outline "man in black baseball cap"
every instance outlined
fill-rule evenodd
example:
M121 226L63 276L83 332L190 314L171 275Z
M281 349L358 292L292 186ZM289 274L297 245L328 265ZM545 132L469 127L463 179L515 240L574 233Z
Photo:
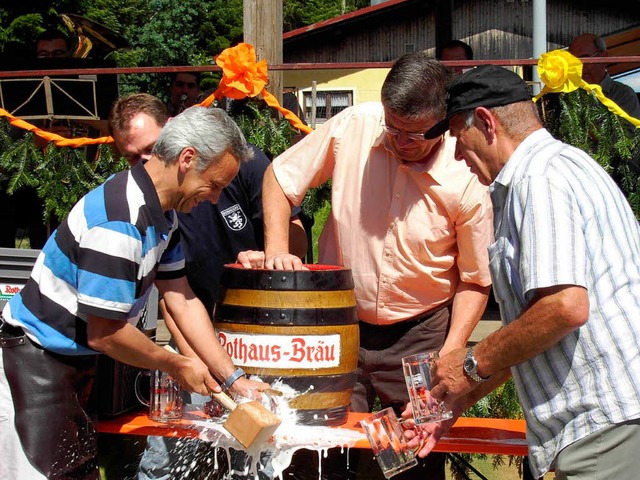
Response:
M465 161L483 184L489 185L494 215L494 243L487 248L493 288L500 307L502 327L472 347L455 349L441 356L431 371L431 396L454 412L463 412L513 375L527 426L528 453L533 478L541 478L552 468L559 479L637 478L637 453L640 440L640 395L636 385L640 374L640 347L629 338L640 338L640 254L640 229L629 203L606 171L585 152L554 139L542 124L524 82L516 75L499 67L481 66L458 77L448 88L447 118L427 133L427 137L441 134L447 127L456 141L456 160ZM409 446L419 446L419 457L427 455L447 428L446 422L421 428Z
M491 65L484 65L472 69L464 73L455 79L448 88L446 101L447 105L447 117L425 133L425 138L432 139L441 135L449 129L449 119L455 115L479 107L494 107L532 99L528 88L524 81L516 74L502 67Z

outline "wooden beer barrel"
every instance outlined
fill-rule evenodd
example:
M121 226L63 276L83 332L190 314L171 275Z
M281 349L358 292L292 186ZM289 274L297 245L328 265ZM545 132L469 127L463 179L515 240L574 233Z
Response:
M241 367L249 374L255 374L268 384L278 379L301 394L289 401L289 406L295 409L300 424L335 426L346 422L352 391L355 384L359 342L359 330L351 271L342 267L321 265L307 265L308 271L292 271L245 269L238 265L226 265L222 276L220 294L214 312L214 325L221 343L236 365Z

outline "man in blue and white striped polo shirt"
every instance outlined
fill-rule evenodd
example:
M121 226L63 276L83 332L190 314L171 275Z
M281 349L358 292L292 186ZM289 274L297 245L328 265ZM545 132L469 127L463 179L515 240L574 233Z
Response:
M186 282L183 253L180 246L176 211L187 212L203 201L216 202L221 192L237 173L240 164L253 156L236 124L222 110L194 107L175 118L162 130L149 160L114 176L80 200L45 245L23 290L8 303L3 312L0 367L0 448L4 455L0 467L0 478L99 478L95 431L83 409L91 388L96 354L102 352L117 360L143 368L167 371L186 389L202 394L221 390L211 372L221 381L233 374L235 367L216 339L207 311ZM185 337L203 362L169 352L157 346L135 327L154 283L162 294L168 310ZM242 378L258 389L268 386Z
M494 212L495 242L488 248L495 295L500 305L503 327L471 348L454 351L438 360L432 394L459 412L513 376L527 423L527 437L531 470L538 478L554 467L558 479L637 479L637 455L640 438L640 229L628 202L607 173L586 153L554 139L542 126L525 83L515 74L497 66L480 66L458 77L448 89L448 118L425 135L436 135L447 129L457 138L456 157L465 160L483 184L490 185ZM436 441L448 425L433 427ZM419 453L425 456L433 441Z

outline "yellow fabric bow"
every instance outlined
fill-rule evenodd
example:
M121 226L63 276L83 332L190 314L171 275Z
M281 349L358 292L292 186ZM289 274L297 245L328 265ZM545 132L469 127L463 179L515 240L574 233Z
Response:
M568 93L580 88L594 93L597 99L613 113L623 118L631 123L636 127L640 127L640 120L630 116L614 102L605 96L600 85L586 83L582 78L582 72L583 64L581 60L565 50L555 50L541 55L537 65L539 77L544 84L542 91L532 99L536 101L547 93Z

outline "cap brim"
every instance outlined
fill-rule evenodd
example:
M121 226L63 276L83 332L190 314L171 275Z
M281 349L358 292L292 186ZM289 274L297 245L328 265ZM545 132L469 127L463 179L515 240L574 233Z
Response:
M446 132L449 128L449 118L446 118L439 122L430 129L424 134L424 138L429 140L430 139L434 139L440 136Z

